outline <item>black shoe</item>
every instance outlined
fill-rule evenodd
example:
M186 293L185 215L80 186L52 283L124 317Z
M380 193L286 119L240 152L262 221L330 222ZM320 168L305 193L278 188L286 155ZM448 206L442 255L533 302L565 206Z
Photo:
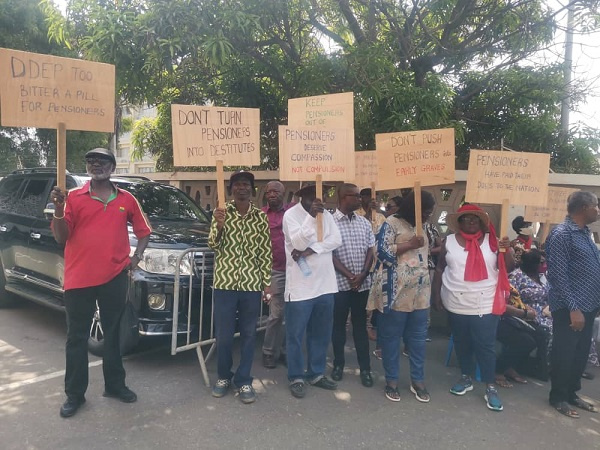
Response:
M135 393L125 386L116 390L111 390L105 389L103 396L105 397L116 398L125 403L132 403L137 401L137 396Z
M306 387L304 383L300 381L296 382L295 382L290 385L290 390L292 395L297 398L304 398L306 394Z
M363 370L361 371L360 372L360 376L362 385L366 387L372 387L374 383L371 372L368 370Z
M313 386L321 388L327 390L336 390L338 386L336 385L338 384L328 379L328 378L324 376L320 378L315 382L314 382L309 383Z
M332 380L337 381L338 381L342 380L343 376L343 367L339 366L334 366L333 371L332 369L331 376Z
M277 364L274 355L264 354L263 352L263 367L271 369L276 368Z
M78 411L79 407L85 403L85 398L80 399L73 397L68 397L60 409L60 416L64 418L72 417Z

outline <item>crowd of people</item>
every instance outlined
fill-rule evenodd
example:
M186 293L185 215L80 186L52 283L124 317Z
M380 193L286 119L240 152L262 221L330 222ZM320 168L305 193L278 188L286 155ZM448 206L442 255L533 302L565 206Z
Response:
M432 194L421 191L421 230L416 230L415 195L410 189L388 200L384 214L378 209L370 189L359 190L355 184L343 183L337 190L337 208L331 214L316 195L316 185L306 185L295 193L300 202L289 206L283 203L284 188L278 181L267 184L265 213L271 245L273 266L271 279L263 278L263 300L271 305L263 350L263 366L274 369L280 361L286 362L291 395L302 399L310 386L334 391L345 375L346 328L351 325L361 384L373 387L368 337L377 341L374 356L382 360L385 376L384 396L391 401L400 401L399 370L402 352L408 357L410 376L408 387L418 401L426 403L432 399L425 385L425 355L430 308L446 311L461 374L449 392L462 396L473 389L476 369L485 385L484 399L489 410L503 411L498 387L509 388L514 383L527 384L527 375L551 381L550 405L569 417L577 417L576 407L595 413L597 407L577 397L591 345L593 321L600 309L600 290L591 274L600 271L600 255L586 225L598 219L598 201L594 193L578 192L569 197L569 216L549 236L545 253L533 239L533 227L520 216L512 223L518 238L498 237L488 214L475 204L465 204L445 219L450 233L443 241L435 225L428 222L436 204ZM236 183L243 181L251 187L254 181L252 173L240 171L230 178L233 200L224 208L215 210L210 242L216 252L217 271L231 269L231 281L243 265L239 242L247 240L242 229L232 227L232 238L217 228L225 211L239 215ZM225 346L221 347L217 334L217 352L226 351L228 364L213 387L214 397L225 395L233 380L244 403L254 402L255 394L247 376L240 386L231 370L230 325ZM331 343L333 351L333 369L326 374L326 354ZM263 258L256 255L254 270L264 275ZM234 255L220 252L229 245L238 250ZM242 352L253 352L242 336ZM285 287L271 288L276 282ZM318 236L318 222L323 234Z
M346 330L350 319L362 386L373 387L369 338L376 339L375 357L382 360L385 376L384 396L391 401L400 401L399 368L402 354L407 355L410 367L409 391L423 404L432 400L425 384L425 355L431 307L446 310L460 370L459 379L449 391L460 396L474 389L473 379L477 368L484 384L486 406L496 412L504 409L497 388L528 382L523 374L551 380L550 404L566 417L579 417L576 408L597 413L596 407L578 396L588 357L598 359L591 347L593 323L600 309L600 255L587 226L599 218L598 198L590 192L574 192L568 199L566 220L551 231L542 253L533 240L532 226L519 216L513 223L518 239L498 238L488 214L476 205L465 204L445 219L451 233L443 241L435 225L428 222L436 206L433 194L421 191L421 217L417 221L415 193L408 189L387 201L384 214L379 211L371 191L346 182L337 188L337 209L330 214L312 183L295 192L299 203L284 204L285 187L278 180L267 183L263 209L253 205L254 174L239 170L229 178L232 200L214 210L208 241L215 254L214 287L214 316L218 376L211 395L223 398L234 386L242 403L252 403L256 399L251 372L261 300L271 306L261 353L264 367L272 369L285 362L291 395L300 399L313 387L333 391L347 373L345 357ZM116 165L114 155L105 149L94 149L86 154L87 171L92 179L81 188L67 194L56 186L50 197L56 206L51 228L57 241L65 244L65 301L68 327L65 385L66 400L59 411L62 417L72 417L84 402L88 381L86 341L97 300L104 326L105 350L103 365L106 396L133 403L138 396L127 387L119 347L118 315L124 310L128 272L139 264L152 231L136 199L109 182ZM139 242L135 254L129 254L127 223L131 223ZM233 370L233 340L236 329L240 334L239 366ZM333 369L327 374L327 354L330 343L333 349ZM88 264L102 269L89 273Z

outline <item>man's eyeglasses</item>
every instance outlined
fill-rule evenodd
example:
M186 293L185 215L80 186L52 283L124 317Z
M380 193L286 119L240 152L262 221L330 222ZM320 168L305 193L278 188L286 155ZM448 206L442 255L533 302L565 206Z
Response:
M360 194L356 193L357 194L345 194L345 197L352 197L359 198L361 197Z
M391 204L386 204L385 208L386 210L390 210L394 208L397 208L397 205Z
M85 160L86 164L91 165L98 164L102 166L106 166L112 162L110 159L102 158L86 158Z

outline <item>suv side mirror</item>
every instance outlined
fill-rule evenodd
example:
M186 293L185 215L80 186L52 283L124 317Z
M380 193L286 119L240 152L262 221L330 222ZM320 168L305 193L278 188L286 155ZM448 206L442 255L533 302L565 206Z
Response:
M50 202L51 203L47 203L45 208L44 208L43 212L45 216L48 220L51 220L53 215L54 215L55 210L55 206L54 203Z

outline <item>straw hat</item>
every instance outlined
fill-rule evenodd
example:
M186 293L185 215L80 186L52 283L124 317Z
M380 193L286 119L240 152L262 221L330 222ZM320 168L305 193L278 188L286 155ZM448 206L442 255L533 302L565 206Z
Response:
M446 223L450 230L457 232L459 231L459 220L461 216L468 215L473 215L477 216L481 220L482 226L482 231L487 232L489 231L489 227L490 221L488 214L479 207L473 204L465 204L458 209L455 213L448 214L446 218Z

